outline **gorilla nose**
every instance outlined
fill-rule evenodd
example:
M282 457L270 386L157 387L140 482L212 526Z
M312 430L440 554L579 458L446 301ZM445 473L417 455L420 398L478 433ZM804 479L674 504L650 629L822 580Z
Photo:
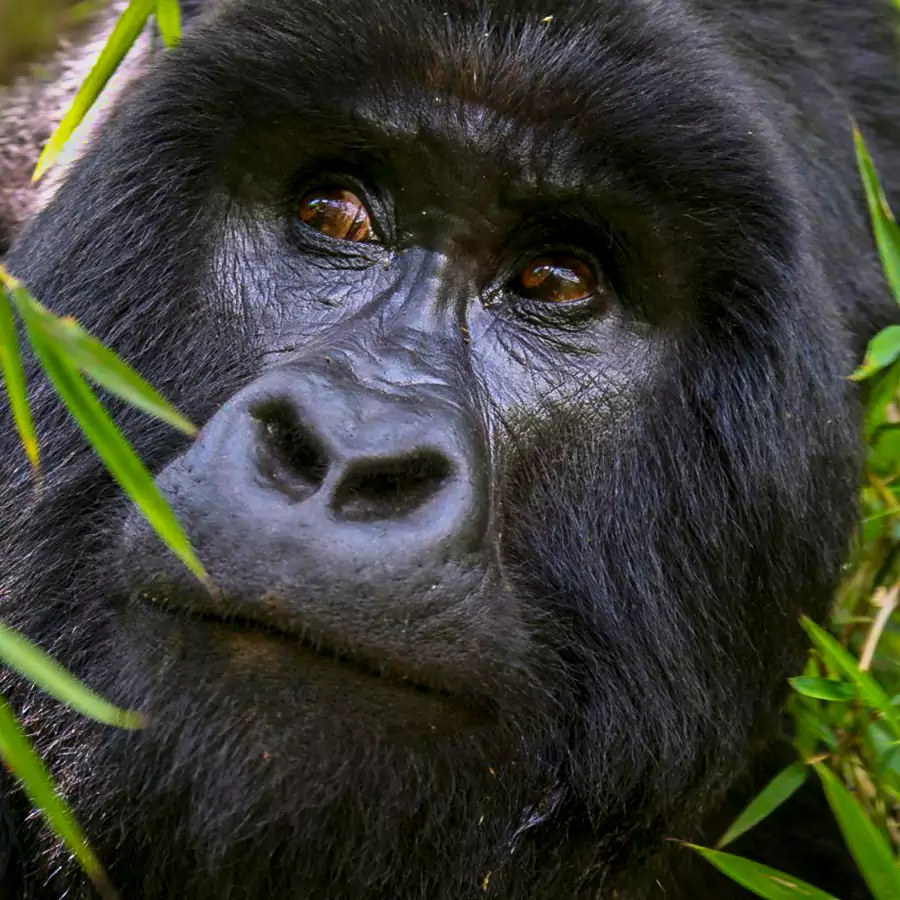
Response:
M448 386L430 380L400 385L382 382L362 384L346 366L287 369L271 372L237 394L213 416L194 445L160 474L158 482L216 584L226 593L248 597L369 597L402 594L411 598L433 590L454 564L461 564L484 546L489 505L483 432ZM127 528L127 543L140 542L143 554L151 537L138 519ZM148 567L171 582L172 566L159 562Z
M302 501L324 490L328 512L338 522L397 522L438 504L461 483L454 477L465 464L446 440L430 445L422 443L422 425L396 402L388 404L375 402L374 420L350 422L352 430L336 426L328 411L336 401L334 397L316 397L314 392L305 393L302 404L285 395L251 405L250 414L259 424L258 448L260 469L271 485L295 501ZM352 417L355 411L343 410L341 414Z

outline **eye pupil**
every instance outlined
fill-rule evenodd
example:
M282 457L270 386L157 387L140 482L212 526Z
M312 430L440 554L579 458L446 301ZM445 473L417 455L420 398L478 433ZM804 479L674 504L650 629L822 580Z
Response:
M519 277L519 293L526 298L555 303L562 303L582 299L594 293L597 288L597 277L593 270L583 261L574 257L561 254L554 256L539 257L530 262L522 271Z
M299 219L310 227L332 238L356 242L369 242L373 240L371 222L368 212L361 199L353 192L340 188L315 190L309 193L301 200L298 211Z

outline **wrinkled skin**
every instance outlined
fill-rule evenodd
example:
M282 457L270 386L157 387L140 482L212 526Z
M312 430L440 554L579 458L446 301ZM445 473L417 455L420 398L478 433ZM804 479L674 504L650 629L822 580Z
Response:
M11 427L0 432L0 616L31 635L97 690L150 716L147 730L130 734L87 723L8 676L6 686L125 898L261 898L726 898L744 895L664 839L710 840L771 768L786 679L804 659L799 615L824 616L852 535L859 470L859 398L846 379L870 335L891 316L855 172L847 117L858 119L888 180L900 169L893 28L887 3L608 0L556 3L401 0L235 0L192 6L180 49L147 57L95 126L79 159L17 219L6 263L54 311L73 315L144 374L204 429L194 442L128 408L114 411L182 522L215 587L206 590L171 555L121 495L48 388L31 373L46 475L36 492ZM0 891L35 899L90 896L82 878L8 785ZM822 808L777 816L738 848L850 898L865 896L829 845ZM350 192L352 216L334 236L315 211Z

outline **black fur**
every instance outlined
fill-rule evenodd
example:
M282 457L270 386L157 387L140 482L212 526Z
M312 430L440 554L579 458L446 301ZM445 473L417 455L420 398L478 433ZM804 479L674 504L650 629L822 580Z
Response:
M6 263L56 312L75 315L207 429L193 449L167 428L117 406L117 418L165 489L222 595L214 599L199 589L136 518L45 384L32 377L46 476L36 493L11 427L0 434L0 611L103 693L151 715L150 729L132 735L92 725L8 678L24 718L125 898L255 898L724 898L742 893L664 839L711 839L765 776L786 682L806 652L798 616L824 617L853 531L859 462L859 401L846 379L872 331L892 316L854 167L848 116L859 120L890 186L900 163L894 24L888 0L492 2L236 0L199 16L183 43L129 90L52 201L14 245ZM455 480L418 532L388 499L356 493L371 530L310 511L310 455L290 458L304 498L260 500L258 458L272 448L248 424L272 403L287 404L314 437L337 435L370 465L384 447L438 447ZM607 285L590 308L530 305L509 293L518 265L561 245L589 255L604 271ZM10 794L16 838L5 883L15 898L86 897L79 872ZM382 236L380 247L325 241L291 218L298 198L325 178L366 194ZM746 851L849 897L864 896L833 851L782 816Z

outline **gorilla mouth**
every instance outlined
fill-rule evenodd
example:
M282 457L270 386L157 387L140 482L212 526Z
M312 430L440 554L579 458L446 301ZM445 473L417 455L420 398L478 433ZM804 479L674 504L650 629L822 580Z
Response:
M262 615L257 618L241 613L224 611L216 612L191 604L179 605L164 595L143 591L132 593L130 606L138 605L142 611L152 610L169 620L201 628L216 629L222 634L259 639L275 646L280 644L292 654L300 653L308 659L317 659L344 670L419 694L425 694L460 704L461 696L424 679L418 674L406 673L391 663L379 663L362 654L339 648L339 642L309 627L298 629L295 622L290 625L278 621L277 614L267 615L269 610L260 605ZM485 704L473 697L463 706L481 708Z

